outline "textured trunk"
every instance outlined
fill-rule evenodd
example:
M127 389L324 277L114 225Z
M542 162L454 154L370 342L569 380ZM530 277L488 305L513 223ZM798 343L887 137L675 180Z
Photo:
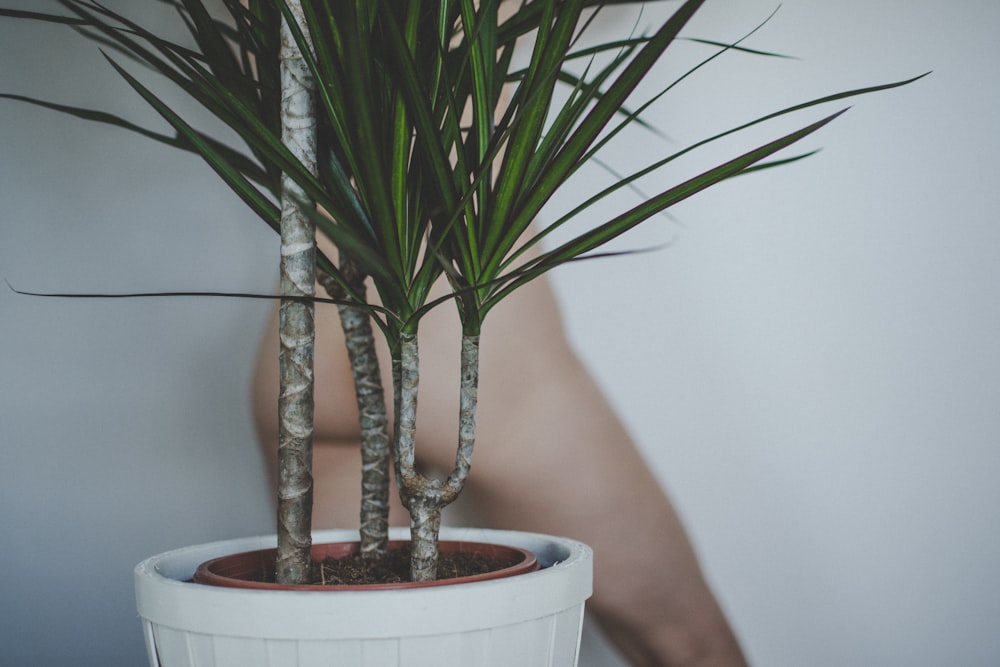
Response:
M394 453L398 483L402 502L409 508L413 492L417 490L421 478L415 468L415 437L417 404L419 384L419 356L416 336L404 335L400 338L399 349L393 356L393 377L395 404L395 432Z
M278 546L276 577L279 583L303 583L308 581L310 566L312 487L314 304L294 297L312 297L315 293L315 230L310 220L298 203L305 200L304 193L290 178L282 176L281 257L281 293L283 297L280 308L279 392L278 507ZM283 21L281 26L282 140L305 166L315 172L316 150L311 76L287 24ZM297 2L290 4L299 17L301 9Z
M411 580L416 581L433 581L436 577L441 505L441 483L437 480L427 479L416 470L415 457L415 441L419 380L419 357L417 339L415 335L404 334L400 340L398 355L394 360L394 384L396 408L395 451L396 473L402 502L410 513L412 549L411 562Z
M352 371L359 414L362 464L362 495L360 517L361 554L366 557L377 558L388 551L388 524L391 452L385 397L370 316L363 307L340 305L338 309ZM360 298L364 297L365 289L364 278L342 254L340 268L348 279L355 294ZM332 298L342 297L342 291L330 277L323 275L320 282Z
M461 357L460 406L458 440L455 467L447 481L445 502L450 503L456 498L463 488L469 473L476 439L476 413L478 402L479 358L479 336L463 335Z
M415 442L417 402L419 383L419 357L416 336L403 336L393 368L397 420L395 449L396 469L401 498L410 513L412 546L411 576L414 581L436 580L438 555L438 540L442 509L455 500L463 488L470 469L475 441L479 354L479 340L477 336L462 336L459 433L455 467L444 484L438 480L426 478L417 472L415 462Z
M437 579L437 568L439 553L439 536L441 521L441 512L444 505L431 493L427 499L422 498L415 500L409 508L411 519L411 580L416 581L433 581Z

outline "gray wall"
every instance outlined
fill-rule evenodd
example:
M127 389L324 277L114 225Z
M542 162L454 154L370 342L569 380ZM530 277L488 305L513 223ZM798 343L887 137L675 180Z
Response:
M267 484L254 439L246 397L251 362L268 304L204 299L113 301L49 300L17 296L4 286L0 290L0 393L0 533L5 573L0 584L0 666L138 666L146 659L133 600L131 568L146 555L190 543L273 531ZM0 100L0 275L17 287L37 290L98 291L185 289L271 291L275 282L273 234L215 181L213 173L197 161L124 133ZM0 19L0 89L106 108L159 128L163 125L122 85L97 51L70 32Z
M622 249L669 243L661 252L565 269L555 277L575 343L609 393L688 522L704 564L752 659L768 666L907 665L994 666L1000 659L1000 541L995 520L1000 468L1000 279L998 82L1000 7L992 2L786 0L779 14L747 45L797 55L800 60L770 60L734 55L707 67L672 92L652 113L671 141L634 133L609 161L623 168L636 153L668 150L804 97L934 70L933 76L909 88L865 100L806 145L824 152L784 171L742 178L675 208L672 216L622 241ZM2 287L0 301L0 528L4 570L0 591L0 665L138 665L144 660L131 592L131 567L147 555L184 544L271 531L271 508L245 400L249 368L268 305L256 302L188 299L124 301L47 300L18 296ZM0 274L17 287L43 291L272 290L276 240L198 161L109 129L0 100ZM0 20L0 90L111 108L140 122L159 125L88 45L66 32ZM688 35L734 39L768 15L772 2L708 3ZM590 191L607 177L594 168L576 192ZM681 61L707 52L690 43L677 48ZM628 323L625 342L612 323ZM647 8L649 20L669 6ZM666 82L679 64L657 74Z

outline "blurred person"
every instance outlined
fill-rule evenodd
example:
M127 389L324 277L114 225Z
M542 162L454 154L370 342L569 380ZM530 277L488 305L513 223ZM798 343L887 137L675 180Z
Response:
M733 667L746 665L741 649L705 580L680 519L624 427L568 342L550 283L543 277L517 290L491 312L482 330L477 444L468 483L454 510L485 527L547 533L577 539L594 548L595 591L586 608L611 643L636 667ZM336 307L317 304L315 358L314 525L317 529L358 527L361 492L360 433L352 376ZM426 470L451 471L457 442L460 329L456 310L447 302L425 317L420 326L421 381L417 421L416 462ZM276 311L262 341L254 385L254 406L258 429L274 476L277 457L278 329ZM376 330L384 387L391 388L389 349ZM393 488L390 525L408 525L408 517Z

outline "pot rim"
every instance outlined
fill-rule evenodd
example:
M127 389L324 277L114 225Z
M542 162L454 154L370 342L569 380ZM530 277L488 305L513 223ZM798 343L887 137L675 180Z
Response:
M388 583L360 584L281 584L270 582L248 580L230 573L240 570L258 572L273 568L276 551L275 547L238 552L215 557L200 564L191 579L196 583L213 586L244 589L327 592L370 591L412 589L452 585L499 579L537 571L542 566L535 554L525 548L504 544L462 540L440 540L441 552L448 553L458 552L485 553L492 555L509 556L512 564L503 568L486 573L421 582L408 581ZM315 563L330 557L341 557L357 553L360 548L360 541L355 540L312 544L311 557ZM407 540L390 540L389 549L399 548L411 542Z
M442 527L442 539L512 544L532 551L543 565L540 570L520 576L463 584L405 590L349 591L334 595L320 595L308 591L252 590L201 585L190 581L198 564L220 555L275 546L277 538L274 534L197 544L157 554L140 562L135 569L136 607L149 632L188 632L235 637L266 637L277 640L303 639L415 637L486 629L567 611L583 603L592 593L592 552L586 545L568 538L527 532L459 527ZM315 542L357 540L357 529L316 530L313 535ZM390 528L390 539L409 539L409 530Z

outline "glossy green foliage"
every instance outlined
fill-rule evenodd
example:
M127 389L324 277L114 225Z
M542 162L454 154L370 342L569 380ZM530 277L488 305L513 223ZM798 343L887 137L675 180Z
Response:
M697 147L784 114L905 83L901 82L842 92L777 111L640 167L551 223L537 226L538 215L556 192L626 126L637 122L652 98L631 111L635 89L672 45L705 0L686 0L653 32L580 49L577 41L606 4L590 0L528 0L501 8L498 0L312 0L303 3L306 23L293 31L315 79L320 163L319 175L311 175L281 143L279 126L278 29L280 18L292 16L284 0L223 0L225 15L213 17L201 0L160 0L174 6L188 28L196 49L174 43L91 0L59 0L65 15L0 9L0 14L68 24L102 45L111 64L175 129L175 136L157 134L105 113L23 98L19 99L138 132L200 155L261 218L277 229L279 210L275 202L281 172L293 177L317 206L316 226L373 279L381 304L371 311L393 344L401 333L414 333L422 314L445 301L456 301L466 334L477 334L489 309L514 290L562 263L590 256L606 243L686 198L727 178L799 158L767 159L831 122L841 111L833 112L704 172L663 188L611 219L595 219L578 235L548 250L522 254L552 230L581 215L595 217L590 207ZM166 76L235 131L246 146L229 146L193 128L144 83L135 62ZM318 267L342 283L348 299L353 296L335 261L320 254ZM453 286L449 297L430 301L430 288L444 274ZM527 67L514 69L514 47L523 39L529 51ZM730 49L750 51L738 45L715 44L719 53ZM583 63L585 75L573 74L573 63ZM568 86L568 97L555 94L558 86Z

